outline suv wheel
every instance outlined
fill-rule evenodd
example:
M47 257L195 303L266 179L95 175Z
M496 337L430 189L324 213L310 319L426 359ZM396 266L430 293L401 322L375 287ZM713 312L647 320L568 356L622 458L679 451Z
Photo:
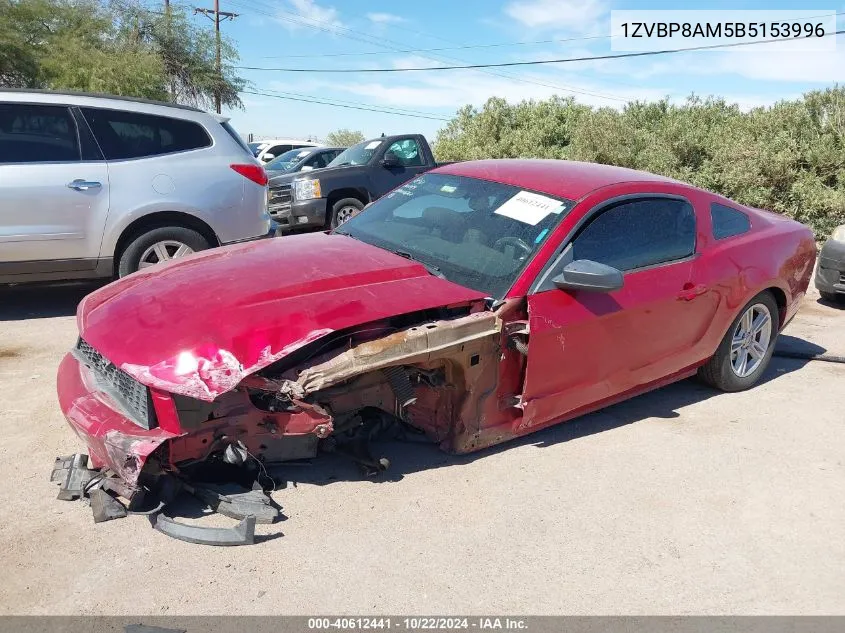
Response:
M192 253L210 248L211 244L200 233L184 227L171 226L156 228L140 234L133 239L125 249L120 257L118 269L118 276L123 277L138 270Z
M338 200L332 207L332 212L330 222L330 228L334 229L342 224L352 217L364 208L364 204L359 200L352 198Z

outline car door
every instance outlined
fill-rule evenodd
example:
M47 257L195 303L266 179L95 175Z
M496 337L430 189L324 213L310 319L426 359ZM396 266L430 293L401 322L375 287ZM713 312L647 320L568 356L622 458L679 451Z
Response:
M704 335L715 308L692 277L696 243L696 212L688 200L675 196L644 196L605 204L589 213L558 259L536 291L528 297L530 335L523 395L525 427L541 425L677 374L696 361L691 351ZM608 293L557 289L551 279L561 271L565 262L587 259L615 267L623 272L623 288Z
M422 149L414 137L398 139L385 148L377 165L372 177L373 191L374 198L377 198L421 173L427 169ZM400 160L398 165L388 167L380 164L386 154L391 152Z
M61 105L22 103L0 103L0 254L0 260L11 273L76 271L93 269L96 265L109 208L109 179L108 168L86 128L80 128L71 108Z

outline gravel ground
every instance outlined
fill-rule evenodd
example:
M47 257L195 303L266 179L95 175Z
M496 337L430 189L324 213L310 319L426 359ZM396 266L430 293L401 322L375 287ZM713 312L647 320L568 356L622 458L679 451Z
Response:
M54 458L83 448L64 422L56 402L54 380L58 360L75 341L74 305L90 286L0 291L0 424L6 439L0 446L0 566L6 573L0 604L1 614L123 614L144 615L381 613L646 614L828 614L845 612L845 472L842 449L845 444L845 365L774 358L762 384L745 394L719 394L693 381L685 381L497 449L458 459L426 446L393 444L383 446L394 467L382 481L362 481L353 467L326 457L312 465L285 469L287 487L274 494L289 519L274 526L258 526L265 539L250 548L215 548L178 542L154 531L142 516L95 525L83 503L56 501L56 486L46 481ZM845 310L823 305L812 294L782 340L785 345L845 356Z

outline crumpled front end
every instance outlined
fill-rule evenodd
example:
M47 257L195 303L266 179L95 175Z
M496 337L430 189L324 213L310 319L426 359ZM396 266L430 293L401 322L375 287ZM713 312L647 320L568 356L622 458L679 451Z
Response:
M501 347L501 321L497 315L477 304L374 322L312 340L262 370L247 375L211 401L161 389L161 379L145 384L111 363L81 339L59 366L58 387L60 406L73 429L88 447L93 467L112 471L131 491L144 485L144 474L153 479L165 473L180 476L198 464L214 462L270 464L314 457L321 448L335 450L376 426L393 423L411 427L451 452L474 450L487 407L498 412L495 394L499 378Z

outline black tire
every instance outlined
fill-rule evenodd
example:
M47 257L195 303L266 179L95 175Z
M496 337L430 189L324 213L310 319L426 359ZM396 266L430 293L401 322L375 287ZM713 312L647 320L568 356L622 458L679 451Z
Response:
M823 300L829 303L837 304L839 303L843 303L843 300L845 300L845 296L838 293L835 293L820 291L820 295Z
M776 301L770 292L764 291L753 298L743 307L728 329L715 354L698 372L699 377L705 382L716 388L726 392L735 392L748 389L754 385L765 371L770 361L776 344L780 323L780 314ZM772 332L769 343L762 360L753 372L743 377L739 376L733 369L731 361L731 345L734 333L740 320L747 311L757 304L763 304L768 309L772 319Z
M340 200L339 200L332 205L331 215L329 223L329 228L333 229L343 223L348 218L342 218L345 214L350 208L354 208L353 213L356 213L364 208L364 203L357 199L353 198L345 198Z
M207 249L212 246L207 239L195 230L177 226L167 226L147 230L136 235L129 243L120 255L118 270L118 276L123 277L138 270L141 263L141 258L145 251L160 242L177 242L191 248L194 252Z

